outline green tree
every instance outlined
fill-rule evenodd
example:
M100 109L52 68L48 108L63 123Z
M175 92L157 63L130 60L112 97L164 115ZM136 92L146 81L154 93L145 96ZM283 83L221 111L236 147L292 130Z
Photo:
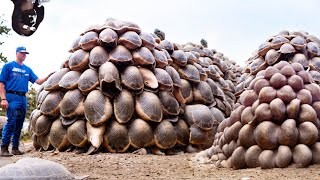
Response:
M5 25L6 21L0 16L0 36L4 36L3 35L7 36L11 33L8 33L12 30ZM3 56L3 54L4 53L0 52L0 61L7 63L5 62L9 61L7 59L7 57ZM1 45L5 42L0 41L0 45Z

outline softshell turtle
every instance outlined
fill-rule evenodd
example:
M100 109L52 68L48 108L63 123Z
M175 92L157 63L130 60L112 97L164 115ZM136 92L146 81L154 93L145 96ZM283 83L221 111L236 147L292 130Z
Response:
M304 38L300 36L298 36L294 37L292 40L291 38L290 44L297 50L301 50L306 47L307 42L306 42L305 38Z
M27 157L17 161L16 163L10 164L7 165L0 168L0 179L64 179L69 180L73 179L73 175L62 165L58 163L44 159Z
M79 42L82 36L77 36L79 37L75 38L71 45L71 49L70 47L69 52L74 52L79 49L81 48Z
M116 120L120 123L125 123L129 121L133 115L135 109L134 108L134 98L130 92L128 90L124 89L114 98L113 105L114 109L114 113Z
M173 43L167 40L162 40L159 44L161 48L166 50L166 52L167 50L169 54L173 52L174 51L174 47Z
M145 121L141 119L136 119L131 122L131 123L128 130L130 143L133 147L138 149L141 148L146 147L153 144L154 142L154 134L152 129L150 125Z
M93 69L97 69L103 64L109 60L109 54L104 48L100 46L98 46L94 47L90 52L89 57L89 66L93 68Z
M98 73L96 70L90 69L88 69L82 73L78 80L78 88L80 89L83 94L87 94L97 87L99 86L99 82Z
M83 36L82 35L79 41L79 44L82 49L86 51L90 51L92 49L96 46L97 46L98 42L98 33L92 31L88 31L90 32L86 32Z
M78 71L82 71L88 68L89 60L89 53L81 49L80 49L72 53L72 54L69 59L68 64L71 70Z
M51 91L56 90L60 88L59 83L59 82L64 75L71 70L68 68L63 68L61 69L60 69L53 74L49 77L44 85L44 89L48 91Z
M102 94L102 92L98 90L92 90L88 95L85 101L84 102L84 113L87 120L91 124L95 126L99 126L106 122L110 118L113 113L113 110L112 105L108 97Z
M173 86L176 87L181 87L181 79L179 73L171 66L166 66L165 69L170 76L173 82Z
M184 119L179 119L177 122L173 123L173 125L175 129L177 136L177 140L176 144L182 145L186 145L189 144L189 128L187 124Z
M126 32L119 37L118 43L121 45L125 46L128 50L132 50L137 48L141 46L142 45L142 41L140 37L136 32L132 31L128 31Z
M208 83L204 81L200 81L200 83L196 84L193 88L192 93L193 91L193 99L196 103L197 102L205 104L210 104L214 101L214 97L212 93L211 89Z
M59 86L65 89L69 90L74 89L78 87L78 80L81 74L79 71L70 71L68 72L63 76L59 82Z
M99 44L109 50L110 50L118 45L118 34L113 30L109 28L104 29L101 33L100 31L99 38Z
M162 106L161 102L159 98L156 94L149 92L143 91L140 95L136 97L136 104L135 102L136 111L138 115L141 119L146 120L157 122L159 122L162 120L163 114Z
M117 121L111 121L107 126L103 137L104 139L102 146L104 146L109 152L116 153L122 153L126 151L129 147L130 145L128 129L127 129L126 125L118 123Z

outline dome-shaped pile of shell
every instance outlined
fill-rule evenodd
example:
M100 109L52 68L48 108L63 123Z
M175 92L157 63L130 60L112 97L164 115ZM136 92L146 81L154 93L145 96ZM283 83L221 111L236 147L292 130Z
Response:
M256 77L250 84L247 90L242 93L239 99L240 103L236 107L229 118L220 123L215 138L214 143L212 147L198 154L198 158L210 158L217 166L230 167L237 169L258 167L265 168L282 168L287 167L291 164L295 164L298 167L305 167L311 164L316 164L320 163L320 144L319 140L320 114L320 88L314 81L309 72L305 71L303 66L299 63L295 62L291 64L285 60L280 62L259 72Z
M239 96L255 77L258 72L266 68L275 64L280 61L287 61L291 63L296 62L301 64L304 68L306 70L310 68L310 73L318 85L320 82L320 40L316 37L306 32L287 31L283 31L278 34L270 37L258 47L258 48L253 54L246 62L247 66L244 71L243 75L241 76L239 84L236 87L236 95Z
M185 148L190 145L197 150L205 149L211 146L219 123L225 118L226 111L219 107L227 108L225 104L230 105L221 87L228 88L229 84L217 76L217 81L223 82L221 86L209 77L200 64L194 65L200 57L175 48L171 42L154 34L142 31L139 26L133 23L112 19L108 19L103 25L93 25L79 35L72 44L69 57L62 63L61 68L54 73L44 84L37 94L37 107L30 116L31 122L29 128L35 147L46 150L54 148L62 151L74 146L80 152L85 151L89 153L93 152L101 147L110 152L127 152L142 148L151 148L153 153L160 154L168 153L177 146ZM216 72L219 68L212 67L212 71ZM229 115L232 108L228 107Z

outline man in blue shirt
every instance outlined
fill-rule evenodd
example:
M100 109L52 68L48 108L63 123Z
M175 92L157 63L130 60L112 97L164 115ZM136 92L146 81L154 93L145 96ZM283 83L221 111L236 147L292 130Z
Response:
M40 85L47 80L51 73L46 77L41 79L37 77L31 69L23 63L26 57L26 54L29 54L25 47L17 47L16 52L16 60L11 62L6 63L3 67L0 76L0 89L1 107L7 111L7 122L4 127L2 133L1 156L5 156L20 155L24 153L19 150L19 142L21 131L26 114L27 106L27 99L25 95L28 91L28 82L35 83ZM12 138L12 150L10 154L8 147Z

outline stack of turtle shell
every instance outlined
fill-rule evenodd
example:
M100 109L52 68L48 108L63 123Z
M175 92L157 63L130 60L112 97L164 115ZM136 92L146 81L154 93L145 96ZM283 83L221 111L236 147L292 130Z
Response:
M310 68L310 73L318 85L320 82L320 40L316 37L306 32L287 31L283 31L278 34L270 37L263 43L259 47L247 61L247 66L243 74L240 79L239 83L236 87L236 96L239 96L255 77L258 72L266 68L275 64L280 61L287 61L291 63L296 62L301 64L304 68L306 70Z
M209 157L217 166L232 167L236 169L260 167L263 168L288 167L291 163L299 167L305 167L311 164L315 164L320 163L320 143L316 141L319 139L320 115L320 88L314 81L309 72L305 71L302 64L295 62L291 64L287 61L282 61L257 73L256 77L250 84L247 90L242 93L239 99L239 103L229 118L219 124L218 130L212 147L198 154L198 158Z
M139 26L133 23L108 18L103 25L94 25L86 30L73 42L69 57L62 65L46 82L37 94L37 107L30 116L31 122L29 128L33 138L34 146L46 150L53 148L63 151L71 147L75 147L80 150L86 150L89 154L102 147L109 152L126 152L147 147L157 154L164 154L164 150L169 151L176 147L191 145L198 150L211 147L218 124L225 118L225 110L219 110L218 106L224 106L228 100L218 84L209 77L215 74L219 68L209 67L210 62L202 62L208 64L208 70L204 71L202 67L199 53L185 52L176 48L170 41L164 39L164 35L160 36L142 31ZM230 85L219 76L215 79L222 82L221 86L226 88Z

